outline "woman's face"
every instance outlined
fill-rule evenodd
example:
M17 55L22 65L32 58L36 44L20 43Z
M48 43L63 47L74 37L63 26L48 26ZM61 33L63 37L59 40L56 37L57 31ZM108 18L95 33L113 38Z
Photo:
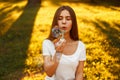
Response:
M65 30L64 31L69 33L72 27L72 21L70 13L66 10L63 10L58 18L58 26L61 30Z

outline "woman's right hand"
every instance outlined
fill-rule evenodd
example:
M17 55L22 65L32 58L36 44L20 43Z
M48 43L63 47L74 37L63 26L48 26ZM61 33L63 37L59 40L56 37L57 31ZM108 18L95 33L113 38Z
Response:
M62 40L61 38L58 38L53 41L53 42L55 46L56 52L58 52L62 53L64 49L66 41L64 40L66 39Z
M66 41L65 40L61 40L61 38L57 38L59 39L55 39L54 42L56 52L54 57L54 61L57 62L59 62L63 52L65 45ZM60 41L61 41L61 42L60 43Z

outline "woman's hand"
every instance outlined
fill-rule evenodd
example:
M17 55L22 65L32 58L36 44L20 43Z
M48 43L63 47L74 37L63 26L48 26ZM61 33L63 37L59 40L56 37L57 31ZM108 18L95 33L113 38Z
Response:
M54 43L56 52L54 57L54 61L57 62L59 62L61 57L66 43L65 39L61 40L61 38L56 38L58 39L55 39L53 43Z
M65 39L58 38L54 40L54 44L55 46L56 52L62 53L64 49L66 43Z

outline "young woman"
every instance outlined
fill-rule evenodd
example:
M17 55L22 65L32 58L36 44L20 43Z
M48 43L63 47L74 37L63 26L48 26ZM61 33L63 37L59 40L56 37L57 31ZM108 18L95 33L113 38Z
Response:
M78 33L76 17L74 10L71 7L67 6L62 6L58 8L55 14L53 19L52 26L49 37L43 41L42 47L44 63L44 69L47 75L45 79L46 80L83 80L83 74L84 62L86 59L86 49L84 43L80 41L78 37ZM60 37L56 39L52 34L52 28L56 27L57 25L60 30L64 30L64 40L60 46L56 45L57 41L58 43L60 39Z

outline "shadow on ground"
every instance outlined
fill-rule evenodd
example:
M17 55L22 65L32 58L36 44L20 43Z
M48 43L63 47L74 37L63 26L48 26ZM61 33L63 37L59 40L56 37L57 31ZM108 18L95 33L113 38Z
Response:
M103 6L109 8L112 6L116 7L120 7L120 2L117 0L108 0L110 1L106 0L102 1L103 0L51 0L51 2L55 5L62 5L60 3L64 2L73 3L83 3L94 6ZM113 9L114 9L114 8L113 7Z
M0 80L18 80L24 75L23 71L24 72L26 58L27 56L26 52L28 48L30 41L32 31L34 23L35 18L38 11L40 7L40 5L39 5L32 7L27 7L27 6L21 10L23 10L23 12L19 18L15 21L7 32L2 36L0 36ZM6 15L12 11L16 9L17 8L14 8L5 13L2 13L3 18L1 18L1 20L5 18L4 14L5 15ZM11 6L9 5L7 6L2 9L0 9L1 10L5 10L3 9Z
M0 2L11 2L12 3L21 2L21 0L0 0Z
M120 69L118 65L120 65L120 53L119 55L120 51L120 24L119 24L115 22L112 23L115 25L112 25L106 22L106 21L97 20L92 23L95 24L96 28L97 29L101 32L107 36L107 40L109 44L108 43L109 46L103 48L105 52L108 52L111 57L115 59L117 59L113 64L112 60L109 60L109 65L106 65L106 69L108 69L109 73L110 71L112 75L113 73L113 75L118 77L119 80L120 78L120 72L119 74ZM106 45L103 41L101 45Z

